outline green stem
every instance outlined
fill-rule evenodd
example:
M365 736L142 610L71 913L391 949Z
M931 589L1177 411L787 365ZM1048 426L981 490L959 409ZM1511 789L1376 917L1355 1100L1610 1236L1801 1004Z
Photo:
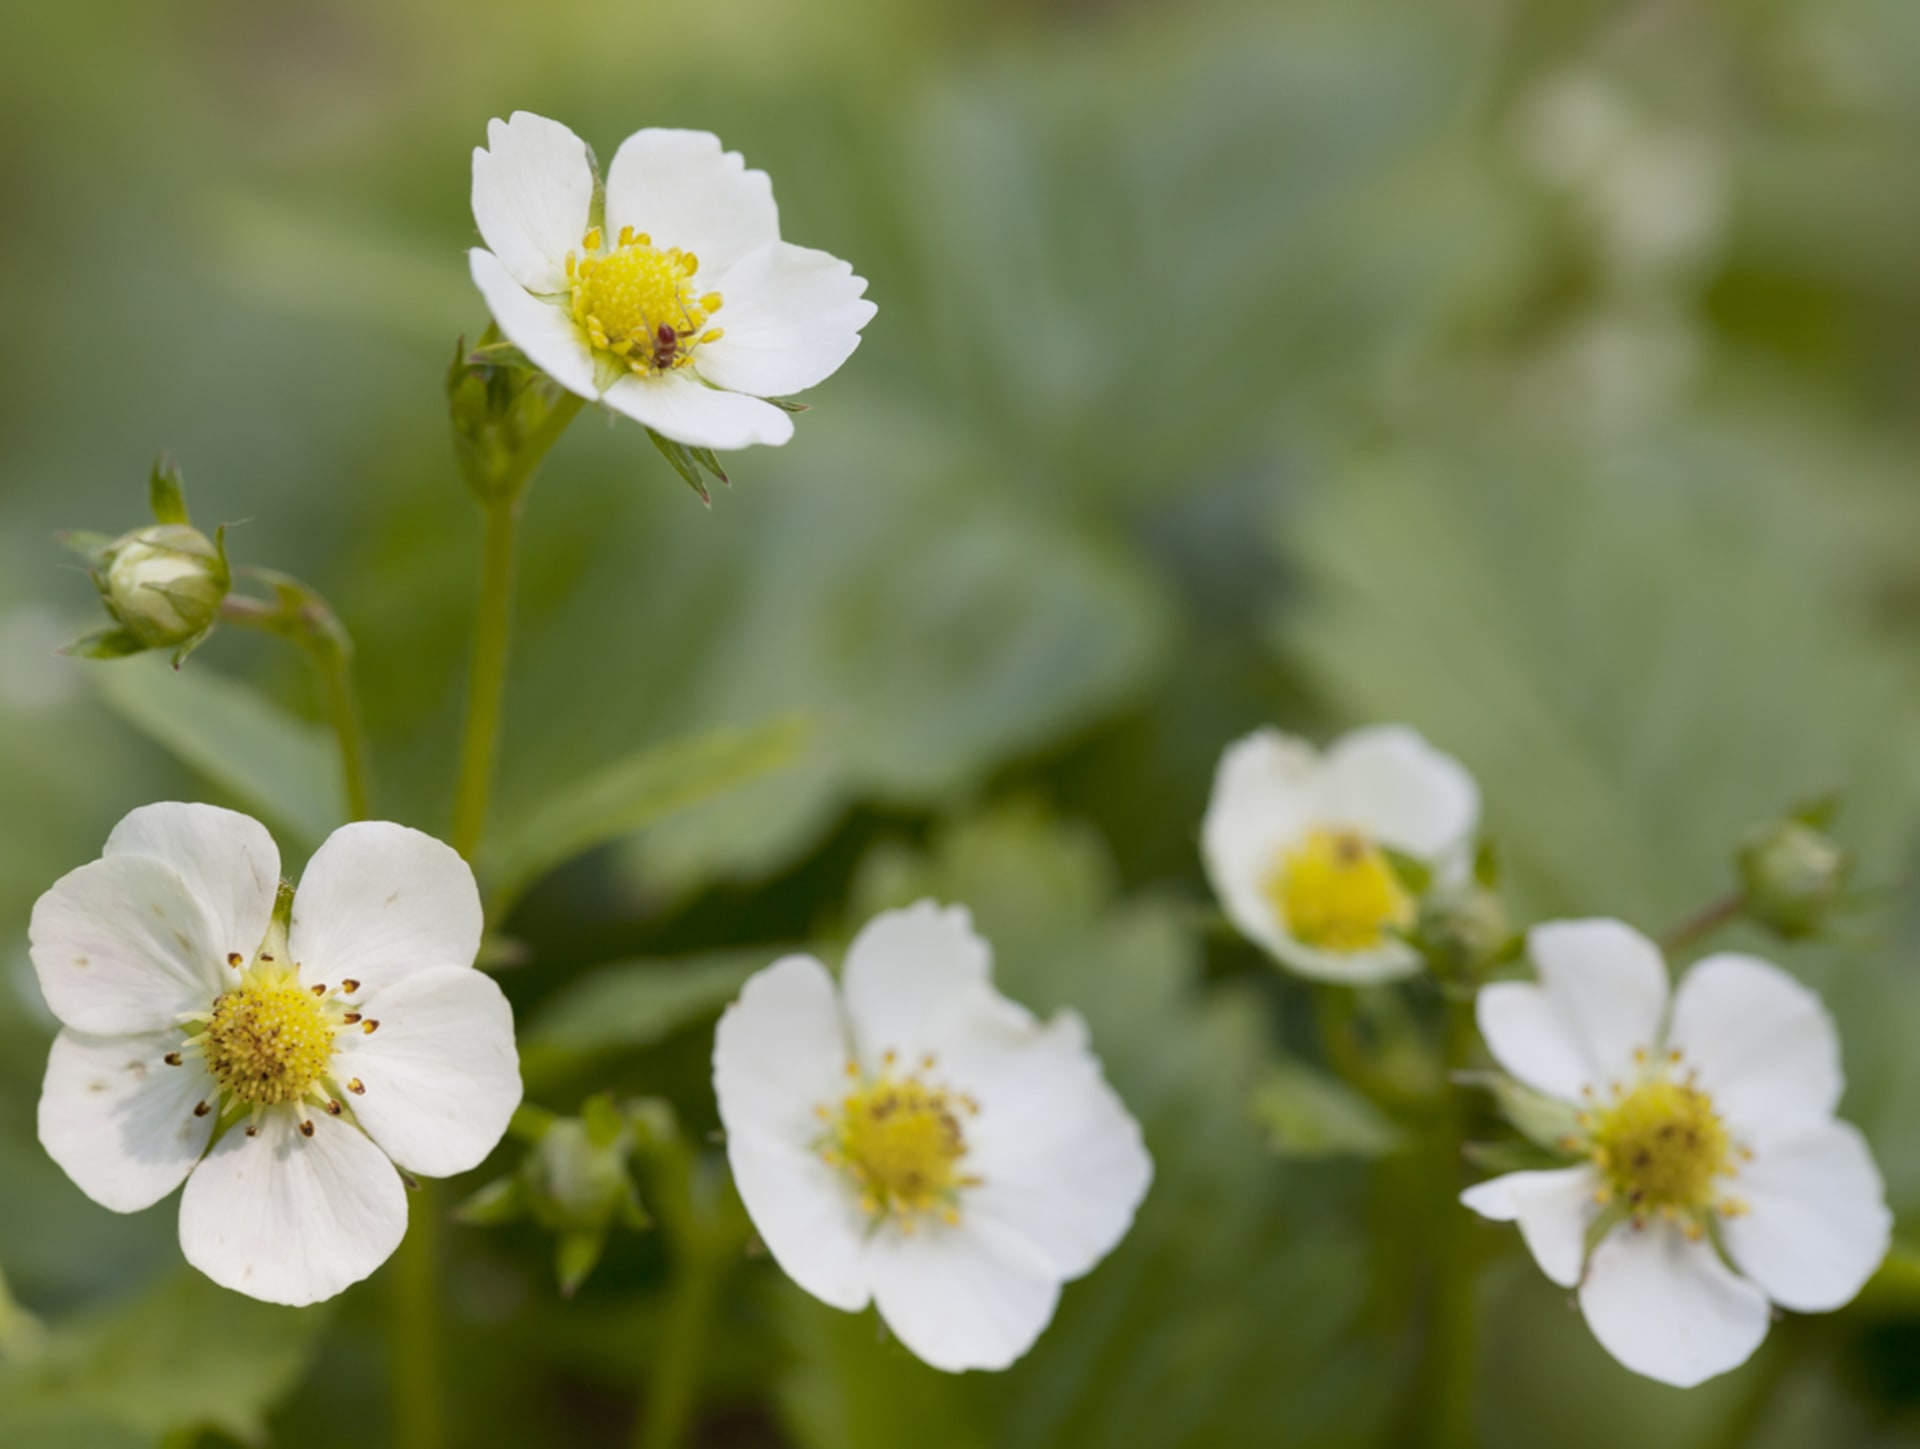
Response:
M569 393L556 401L481 501L484 531L482 561L465 721L450 843L469 861L474 861L484 834L498 754L512 621L512 596L518 525L525 490L537 467L582 406L583 400Z
M1433 1206L1436 1262L1420 1427L1424 1441L1440 1449L1470 1449L1475 1442L1473 1422L1477 1349L1475 1237L1470 1214L1456 1201L1463 1184L1463 1149L1468 1127L1467 1098L1452 1076L1469 1064L1475 1039L1472 1000L1448 1001L1445 1053L1446 1078L1435 1138L1433 1173L1437 1188Z
M655 1159L653 1206L674 1258L674 1277L661 1351L651 1366L646 1400L635 1420L632 1439L633 1449L678 1449L698 1404L712 1324L728 1270L737 1257L746 1230L738 1205L717 1174L705 1173L693 1150L680 1138L663 1144Z
M422 1181L412 1194L409 1227L395 1255L391 1380L394 1399L396 1449L437 1449L445 1442L439 1309L439 1219L434 1185Z
M272 602L232 593L222 603L221 616L224 623L270 633L298 645L309 657L321 681L328 717L340 754L345 807L349 820L367 820L371 812L371 767L352 674L352 641L324 599L314 590L290 576L268 569L243 569L240 575L266 583L276 595Z
M1660 946L1666 955L1671 956L1707 937L1722 926L1737 918L1745 908L1745 897L1740 891L1734 891L1710 903L1671 929L1660 938Z

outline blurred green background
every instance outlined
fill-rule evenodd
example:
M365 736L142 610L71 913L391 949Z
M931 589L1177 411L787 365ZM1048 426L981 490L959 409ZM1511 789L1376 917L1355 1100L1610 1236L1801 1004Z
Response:
M1411 721L1479 775L1522 916L1607 913L1659 930L1724 888L1739 833L1799 798L1836 786L1880 905L1847 944L1773 953L1826 994L1845 1035L1849 1114L1872 1137L1903 1225L1920 1213L1920 990L1912 868L1920 799L1920 8L1907 1L1180 0L712 0L708 3L7 3L0 78L0 1269L44 1330L0 1316L0 1441L12 1447L383 1443L391 1269L322 1310L275 1310L215 1291L180 1264L172 1203L124 1220L90 1204L37 1149L33 1111L50 1028L25 958L30 903L138 803L177 796L259 806L217 743L198 772L152 738L180 698L227 718L232 681L313 722L320 701L294 652L224 632L182 674L48 657L96 622L92 592L49 535L143 522L145 469L162 447L182 464L198 522L231 521L234 555L314 582L355 635L384 816L445 829L479 529L450 459L441 380L457 336L486 322L466 276L468 156L490 117L523 107L564 119L603 155L641 125L708 127L773 175L787 237L852 259L881 312L785 449L740 454L707 513L631 426L582 417L532 492L498 820L523 817L562 783L651 741L804 714L812 729L803 761L549 876L504 924L527 958L500 976L517 1005L532 1099L567 1112L598 1088L668 1097L695 1133L714 1122L704 1064L713 1013L740 972L792 941L841 941L873 908L929 891L974 905L1009 991L1040 1010L1074 1001L1149 1137L1160 1175L1136 1229L1014 1372L947 1380L752 1262L729 1281L695 1442L824 1449L1382 1444L1418 1368L1427 1236L1390 1139L1266 1130L1250 1105L1277 1063L1313 1058L1311 996L1207 926L1196 831L1218 750L1261 721L1320 735L1375 718ZM1608 1359L1508 1233L1486 1234L1478 1421L1487 1446L1896 1444L1920 1442L1920 1318L1896 1305L1783 1328L1746 1369L1685 1395L1634 1379ZM536 1228L444 1229L455 1444L611 1446L651 1387L668 1265L657 1236L620 1233L575 1301L560 1299ZM292 870L332 821L328 755L297 733L267 794Z

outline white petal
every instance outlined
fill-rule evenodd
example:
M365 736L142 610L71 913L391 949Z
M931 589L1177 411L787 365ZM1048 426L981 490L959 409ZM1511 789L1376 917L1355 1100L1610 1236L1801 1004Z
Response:
M565 256L579 247L587 230L594 182L585 142L562 124L528 112L515 112L509 121L489 121L489 146L473 152L472 209L481 235L512 276L531 292L549 294L565 290Z
M200 903L214 929L221 959L234 952L251 962L267 932L280 879L280 856L271 835L263 825L244 814L204 804L168 802L138 808L124 818L109 837L102 855L135 855L156 858L173 869Z
M64 876L35 903L30 925L31 956L48 1007L67 1027L99 1035L135 1034L172 1026L181 1013L207 1010L223 987L224 956L213 923L176 871L161 862L144 856L118 855L92 862Z
M312 856L295 895L289 947L305 982L336 985L344 979L356 979L368 993L381 989L409 974L440 967L470 967L477 953L483 929L482 907L471 869L452 848L419 831L387 822L360 822L337 829Z
M589 398L599 397L593 357L587 341L565 305L529 294L492 253L476 247L469 252L470 272L501 332L537 366L570 392Z
M715 1093L736 1186L756 1230L784 1271L805 1290L835 1307L853 1311L868 1302L868 1292L861 1260L866 1224L848 1183L820 1160L814 1144L825 1129L814 1108L833 1105L842 1093L847 1052L833 980L824 965L809 956L789 956L754 975L722 1016L716 1032L713 1059Z
M1080 1277L1116 1247L1128 1231L1154 1174L1138 1125L1102 1075L1100 1064L1088 1049L1085 1026L1075 1013L1063 1013L1043 1029L1024 1010L996 997L994 1012L962 1005L950 1009L960 1020L943 1026L934 1077L974 1097L981 1110L964 1125L969 1150L963 1166L983 1183L965 1194L962 1209L965 1222L990 1221L1032 1249L1032 1265L1063 1281Z
M649 235L657 248L678 247L697 256L702 287L725 274L742 256L779 240L778 215L767 174L747 169L739 153L723 153L718 138L707 132L648 128L631 135L617 150L607 175L606 216L609 235L616 238L625 225Z
M1482 1034L1499 1064L1520 1081L1564 1100L1578 1100L1582 1086L1603 1092L1611 1082L1629 1080L1635 1068L1634 1051L1657 1049L1667 992L1665 968L1657 947L1643 936L1616 920L1550 922L1529 932L1528 949L1538 971L1541 984L1499 982L1481 991L1475 1009Z
M949 1372L1004 1369L1026 1353L1052 1318L1059 1296L1059 1281L993 1241L990 1233L964 1222L957 1228L934 1222L909 1235L890 1229L877 1234L868 1246L874 1298L881 1315L902 1344L930 1366Z
M1844 1090L1837 1032L1818 996L1771 963L1743 955L1721 954L1702 960L1689 970L1676 992L1668 1045L1682 1052L1684 1065L1694 1070L1739 1139L1753 1146L1791 1136L1831 1116Z
M973 929L969 912L962 906L944 908L929 900L875 916L852 941L843 964L842 991L855 1051L871 1066L888 1049L910 1060L940 1045L954 1006L978 1000L983 988L990 988L991 948Z
M1430 862L1461 853L1478 824L1480 809L1478 788L1472 776L1455 759L1431 747L1416 731L1404 726L1375 726L1349 732L1330 747L1323 761L1322 808L1329 823L1360 826L1384 846Z
M1515 1172L1477 1185L1461 1193L1462 1204L1483 1216L1496 1221L1517 1221L1530 1252L1548 1279L1565 1288L1578 1283L1585 1255L1585 1237L1597 1210L1593 1197L1600 1180L1590 1167L1578 1166L1559 1170Z
M1689 1241L1681 1226L1656 1220L1637 1230L1624 1225L1611 1233L1594 1249L1579 1296L1582 1311L1597 1339L1624 1367L1657 1381L1679 1387L1690 1387L1743 1364L1765 1337L1771 1315L1767 1298L1757 1287L1733 1273L1721 1262L1709 1240Z
M1729 1255L1777 1304L1801 1312L1829 1312L1850 1302L1884 1259L1890 1242L1892 1219L1886 1203L1884 1184L1865 1139L1850 1123L1830 1122L1763 1149L1744 1167L1729 1192L1746 1203L1750 1213L1722 1220L1721 1231Z
M39 1140L52 1158L88 1197L116 1212L136 1212L158 1202L182 1182L205 1151L214 1126L214 1115L194 1116L193 1106L212 1095L213 1084L198 1056L173 1068L162 1058L179 1047L182 1033L173 1031L141 1036L93 1037L63 1030L52 1045L38 1110Z
M759 399L706 386L685 370L642 376L630 373L616 380L601 399L609 406L664 435L686 445L727 451L759 444L782 445L792 437L793 425L790 414Z
M417 972L366 994L358 1009L381 1024L375 1033L351 1032L342 1037L333 1075L341 1081L358 1076L365 1090L350 1102L362 1127L394 1162L427 1177L446 1177L475 1168L497 1145L522 1097L512 1010L494 980L469 966Z
M716 386L759 397L788 395L816 385L837 370L857 348L860 331L877 311L863 296L867 283L848 264L822 251L778 243L750 252L716 284L725 302L714 321L724 335L698 348L696 371Z
M237 1126L229 1131L190 1178L181 1204L180 1241L186 1260L219 1285L265 1301L300 1306L330 1298L374 1272L396 1249L408 1225L406 1195L394 1166L359 1129L321 1113L312 1115L313 1137L302 1136L300 1111L284 1106L266 1111L254 1138Z

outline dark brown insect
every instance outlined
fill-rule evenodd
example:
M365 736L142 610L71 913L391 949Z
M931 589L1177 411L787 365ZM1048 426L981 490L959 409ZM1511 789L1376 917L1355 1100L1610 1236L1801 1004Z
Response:
M654 368L661 371L670 369L674 364L678 351L678 336L674 328L667 324L661 324L657 329L653 351L652 363Z

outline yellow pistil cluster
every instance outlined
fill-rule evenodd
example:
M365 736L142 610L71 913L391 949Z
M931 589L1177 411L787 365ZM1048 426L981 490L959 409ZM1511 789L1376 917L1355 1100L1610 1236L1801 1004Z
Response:
M1609 1101L1580 1113L1579 1124L1586 1133L1585 1150L1606 1181L1596 1196L1600 1205L1623 1202L1638 1220L1655 1211L1668 1219L1687 1218L1688 1233L1696 1238L1704 1232L1703 1217L1714 1211L1730 1217L1744 1211L1744 1204L1721 1193L1721 1179L1735 1175L1739 1162L1749 1155L1735 1145L1709 1094L1700 1088L1693 1073L1678 1074L1679 1053L1671 1053L1656 1070L1645 1070L1646 1054L1641 1052L1642 1076L1630 1088L1614 1087Z
M1382 850L1366 835L1358 830L1315 827L1299 843L1285 850L1266 884L1266 895L1293 938L1310 947L1339 953L1376 949L1392 931L1410 927L1416 919L1416 905Z
M865 1079L856 1062L848 1065L848 1074L859 1084L841 1100L837 1111L823 1106L815 1110L831 1126L820 1152L824 1162L843 1171L859 1190L861 1208L875 1221L891 1219L909 1233L926 1214L937 1214L948 1224L958 1223L960 1190L978 1185L981 1180L960 1170L967 1150L961 1119L979 1112L972 1098L924 1081L919 1073L896 1074L897 1055L887 1052L880 1075ZM922 1058L921 1071L931 1072L934 1058Z
M250 1103L269 1105L300 1100L325 1073L333 1056L333 1029L319 999L291 978L273 980L255 975L215 1001L204 1044L207 1068L222 1089Z
M595 226L584 237L581 251L567 254L566 269L572 293L571 312L595 348L618 358L636 374L663 372L687 366L697 346L720 339L723 329L706 329L707 320L723 305L719 292L700 294L693 280L699 269L698 257L678 248L656 249L649 235L623 226L615 248L604 252L601 229Z

